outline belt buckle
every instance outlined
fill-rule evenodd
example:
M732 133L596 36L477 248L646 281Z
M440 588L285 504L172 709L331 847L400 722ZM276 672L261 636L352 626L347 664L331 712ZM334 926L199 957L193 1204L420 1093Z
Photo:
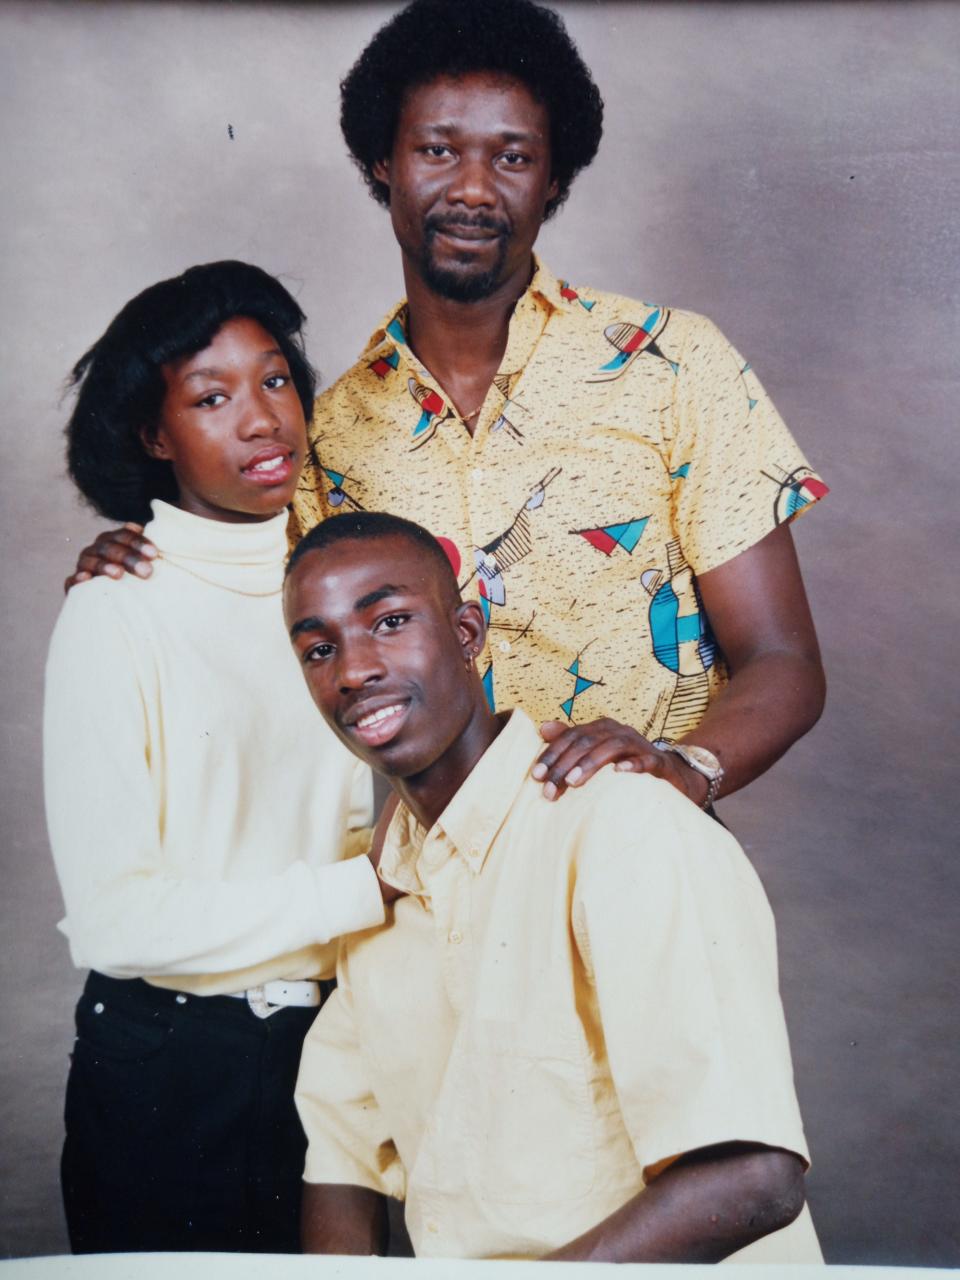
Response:
M246 998L249 1008L256 1017L264 1019L279 1011L282 1005L268 1005L263 984L247 989Z

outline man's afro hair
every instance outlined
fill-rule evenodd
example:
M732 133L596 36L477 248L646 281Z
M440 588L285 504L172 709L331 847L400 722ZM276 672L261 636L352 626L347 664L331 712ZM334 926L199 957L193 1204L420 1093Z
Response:
M552 176L558 183L558 194L546 205L547 218L565 201L573 178L594 159L602 133L603 104L601 95L558 14L530 0L414 0L378 31L341 84L341 127L345 140L375 199L389 207L389 188L374 177L373 165L389 157L404 96L410 89L443 76L458 77L477 72L490 72L518 79L548 110L551 133Z

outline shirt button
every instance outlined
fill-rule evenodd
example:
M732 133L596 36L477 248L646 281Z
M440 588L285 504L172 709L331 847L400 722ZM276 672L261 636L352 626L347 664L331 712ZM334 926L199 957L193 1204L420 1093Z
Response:
M479 849L475 848L471 848L468 853L468 857L472 860L476 860L480 855Z
M511 650L511 643L507 640L504 639L499 642L498 647L501 652L505 653L509 653Z
M181 993L176 995L175 999L178 1004L183 1004L187 1003L187 996Z
M475 481L480 482L484 480L484 469L481 467L474 467L471 472L472 477Z
M437 1223L433 1221L427 1222L427 1229L429 1233L436 1234L439 1232L439 1227Z
M105 1007L102 1002L97 1002L94 1006L93 1011L97 1014L103 1014Z
M452 944L458 944L462 942L463 936L461 932L455 929L448 932L448 941Z

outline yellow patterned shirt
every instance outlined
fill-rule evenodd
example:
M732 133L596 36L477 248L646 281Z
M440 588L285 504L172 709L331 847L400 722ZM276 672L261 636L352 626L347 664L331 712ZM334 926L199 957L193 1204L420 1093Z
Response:
M611 294L572 288L538 262L530 286L514 308L504 357L471 436L442 389L406 344L404 303L377 329L361 359L317 400L311 453L293 508L302 531L329 514L357 509L386 510L417 520L442 540L465 592L480 596L490 631L480 667L492 706L522 706L535 718L585 722L605 714L631 724L647 737L678 737L694 728L727 677L697 593L696 575L728 561L823 496L827 486L811 471L752 370L708 319Z

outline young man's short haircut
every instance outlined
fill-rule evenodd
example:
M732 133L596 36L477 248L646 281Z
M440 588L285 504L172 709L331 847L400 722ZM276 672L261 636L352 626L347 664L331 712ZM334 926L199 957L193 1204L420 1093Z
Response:
M476 72L491 72L519 80L549 111L552 175L560 188L545 210L548 218L564 202L575 175L594 159L602 133L603 99L558 14L530 0L415 0L378 31L341 84L341 126L345 140L374 197L385 206L389 206L389 188L373 176L373 165L390 157L403 98L410 89L443 76L459 77Z
M441 543L428 531L416 523L390 513L371 511L343 512L326 518L307 533L296 546L287 564L286 575L289 576L302 557L312 551L324 550L341 542L374 540L389 537L399 537L405 539L430 558L445 592L449 593L452 605L461 601L460 592L451 563Z
M148 287L124 306L102 336L73 367L70 385L80 389L66 430L68 473L84 497L103 517L143 523L150 519L151 500L177 501L177 490L170 463L147 456L140 433L157 427L166 389L161 367L170 361L195 354L207 347L225 323L239 317L255 320L272 336L287 362L307 421L312 415L316 378L302 347L303 312L290 294L275 278L257 266L229 260L191 267L180 275Z

